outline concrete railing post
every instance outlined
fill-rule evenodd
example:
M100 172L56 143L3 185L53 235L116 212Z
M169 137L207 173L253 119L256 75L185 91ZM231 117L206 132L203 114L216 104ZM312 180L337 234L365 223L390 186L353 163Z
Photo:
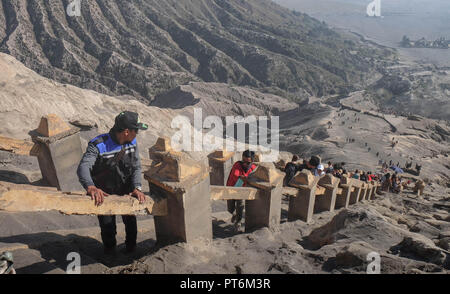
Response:
M208 155L209 165L211 169L210 174L210 181L211 185L225 186L228 179L229 174L233 166L234 162L234 152L228 152L224 150L220 150L212 153Z
M315 204L315 210L319 212L320 211L328 211L333 212L335 208L337 193L338 187L340 180L328 173L319 180L318 184L326 189L324 195L317 197L316 195Z
M370 183L365 183L366 188L366 192L365 192L363 200L366 201L368 201L368 197L370 193L371 187Z
M310 171L303 171L295 176L289 183L290 186L298 188L298 193L296 197L290 197L289 206L288 217L288 221L302 220L308 223L311 222L314 211L315 199L315 194L319 178L312 175Z
M368 187L367 183L363 182L362 181L361 188L361 193L360 193L358 201L361 202L365 201L366 195L368 191Z
M367 192L365 198L365 200L370 201L370 198L373 190L373 186L370 182L368 183L367 184Z
M248 177L249 186L247 186L257 188L256 200L246 200L245 207L245 230L248 232L264 227L274 227L279 226L281 218L281 203L283 184L283 176L275 167L273 163L259 163L255 172Z
M190 242L198 238L212 239L212 221L210 197L210 179L208 169L204 163L195 161L185 154L171 150L169 138L159 138L157 142L149 151L150 157L153 161L152 165L148 171L144 174L145 179L148 180L151 193L157 196L162 197L167 199L168 214L165 216L155 216L154 220L157 240L159 244L169 244L179 242Z
M52 186L63 192L84 190L77 179L76 171L82 157L82 153L81 142L79 134L79 129L71 127L55 115L51 114L41 118L39 128L32 132L32 136L33 142L39 146L38 161L43 178Z
M353 183L349 177L345 175L346 176L343 176L340 182L339 186L342 190L341 194L337 196L335 208L340 208L345 207L343 208L348 208L352 191L353 187Z
M371 181L370 184L371 188L368 196L368 200L370 201L374 199L374 194L376 190L376 186L374 181Z
M371 196L370 200L371 198L371 200L375 200L377 192L380 187L380 183L378 182L372 181L372 183L374 186Z
M356 179L350 179L353 183L354 190L351 194L349 203L350 205L355 204L357 203L359 199L359 195L361 194L362 188L362 182Z
M370 201L370 197L373 189L373 185L371 183L367 183L367 192L365 196L365 200L368 201Z

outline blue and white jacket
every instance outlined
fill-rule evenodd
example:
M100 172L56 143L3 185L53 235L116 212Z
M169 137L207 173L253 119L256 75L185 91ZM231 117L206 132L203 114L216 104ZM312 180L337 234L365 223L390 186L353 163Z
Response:
M95 186L103 190L107 193L119 194L119 195L132 192L136 188L141 188L141 165L136 138L130 143L121 145L115 140L115 132L111 131L107 134L103 134L90 141L86 151L82 158L78 168L77 173L80 182L86 190L88 186ZM121 159L117 161L117 157L122 149L124 149L123 155Z

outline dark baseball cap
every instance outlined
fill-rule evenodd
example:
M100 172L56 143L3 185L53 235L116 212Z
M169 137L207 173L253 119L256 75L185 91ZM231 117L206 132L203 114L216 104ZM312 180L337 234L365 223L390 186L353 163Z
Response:
M140 122L139 120L139 116L136 112L125 111L121 113L115 118L115 127L119 128L120 129L133 129L146 130L148 129L148 125Z

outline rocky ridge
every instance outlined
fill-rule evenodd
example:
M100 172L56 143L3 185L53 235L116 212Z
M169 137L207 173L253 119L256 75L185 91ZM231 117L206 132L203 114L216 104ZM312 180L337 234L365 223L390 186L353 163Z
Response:
M219 0L169 1L144 0L122 1L107 0L81 1L81 17L70 17L65 12L70 0L13 0L0 2L0 51L11 55L43 76L65 83L111 95L130 95L146 101L152 100L154 96L191 81L217 82L252 87L291 96L294 100L304 99L306 94L322 96L328 93L336 93L363 85L366 79L392 52L347 39L308 15L288 10L268 0L260 1Z

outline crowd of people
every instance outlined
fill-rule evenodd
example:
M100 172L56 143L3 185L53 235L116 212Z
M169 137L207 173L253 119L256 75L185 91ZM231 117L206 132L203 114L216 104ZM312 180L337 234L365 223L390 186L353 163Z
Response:
M394 193L400 193L403 191L404 187L410 184L411 182L410 180L406 181L404 181L399 177L397 173L395 173L391 175L390 173L386 173L381 179L381 185L382 183L381 189L382 191Z
M326 167L322 164L319 156L313 156L308 160L304 160L301 164L298 157L300 156L294 155L291 161L287 163L284 169L286 175L284 179L284 185L288 185L288 184L297 172L304 170L308 170L316 176L323 176L327 174L331 174L336 177L341 179L345 174L352 178L358 179L365 182L368 182L379 179L378 175L374 174L371 172L366 172L357 170L354 172L348 172L345 168L345 162L337 163L328 162Z
M290 181L297 173L303 170L309 170L314 176L322 176L327 174L331 174L340 179L345 175L351 178L356 179L368 183L373 181L380 182L382 191L396 193L400 193L406 185L410 184L410 181L402 181L399 175L395 172L392 174L384 170L384 174L379 172L365 171L362 170L348 171L345 168L346 163L344 162L336 163L328 162L326 167L322 164L319 156L312 156L310 160L303 160L300 164L300 156L294 155L291 161L287 163L284 169L286 174L284 180L284 185L288 186Z
M341 179L345 176L359 180L368 183L374 181L381 183L381 191L397 193L402 192L404 185L409 184L402 181L397 173L391 174L385 170L380 173L374 173L371 171L356 170L352 173L345 168L346 162L334 163L328 161L326 165L322 164L320 156L311 156L310 160L302 159L297 155L293 155L292 160L286 164L284 168L285 176L283 182L283 186L288 186L290 182L299 171L308 170L315 176L322 176L329 174ZM227 186L241 187L245 187L249 176L256 171L257 167L254 162L255 160L255 153L248 150L242 153L242 160L234 164L228 178ZM242 200L228 200L228 210L232 215L232 221L235 225L235 231L241 231L244 210L244 204Z

